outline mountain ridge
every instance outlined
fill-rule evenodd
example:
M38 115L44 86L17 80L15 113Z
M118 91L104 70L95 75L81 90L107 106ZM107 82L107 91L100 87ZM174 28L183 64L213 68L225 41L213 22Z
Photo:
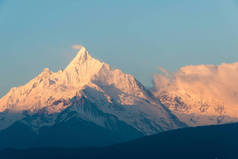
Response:
M145 87L130 74L126 74L118 69L111 69L109 65L105 63L93 58L83 46L81 48L75 57L65 69L57 72L53 72L46 68L40 74L25 85L11 89L7 95L0 99L0 132L6 129L16 122L23 123L37 133L44 127L52 128L57 124L61 122L75 120L82 120L82 123L90 123L97 127L107 130L112 133L117 130L118 137L124 132L130 129L127 136L131 138L124 136L123 141L135 138L141 136L138 134L149 135L160 132L187 126L178 119L165 107L158 101L153 96ZM121 125L120 131L116 129L119 125ZM93 130L90 127L89 131Z

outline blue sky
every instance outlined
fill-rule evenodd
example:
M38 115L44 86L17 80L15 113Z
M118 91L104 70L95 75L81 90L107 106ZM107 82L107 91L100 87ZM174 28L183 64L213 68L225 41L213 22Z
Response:
M137 79L147 86L151 86L152 75L159 72L159 66L171 71L175 71L180 67L185 65L208 64L219 64L223 62L229 63L238 61L238 0L158 0L66 0L42 0L38 1L28 0L0 0L0 97L4 94L12 87L22 85L37 75L47 66L54 71L66 66L75 54L75 50L72 49L72 45L79 44L86 46L91 54L95 57L110 64L114 68L121 68L124 72L133 74Z

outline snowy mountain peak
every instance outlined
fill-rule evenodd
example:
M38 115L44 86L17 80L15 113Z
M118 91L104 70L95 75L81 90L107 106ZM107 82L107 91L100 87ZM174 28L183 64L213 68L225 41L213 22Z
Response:
M83 46L80 50L64 71L52 72L47 68L36 77L23 86L17 87L9 91L4 97L0 99L0 130L8 127L16 121L21 120L25 122L36 130L43 126L51 126L59 122L69 119L81 119L92 122L98 125L111 130L115 127L121 129L121 125L117 121L123 122L145 134L152 134L164 130L181 127L181 123L172 117L169 111L165 109L156 101L152 97L143 85L135 79L132 75L123 73L120 69L113 69L107 64L92 57ZM12 112L19 115L13 118L11 115Z
M73 59L71 63L74 63L81 64L87 61L88 60L90 60L92 58L90 54L89 54L87 49L85 47L81 46L81 47L74 59Z
M93 59L92 57L88 52L86 48L82 46L75 57L74 58L66 68L65 70L75 69L73 68L78 67L83 64L87 62L88 61L92 60Z
M81 46L81 48L80 50L75 57L71 62L66 68L63 73L66 80L66 84L69 85L77 86L82 86L86 84L91 81L92 77L97 73L99 72L104 63L94 58L90 55L85 47Z
M131 105L135 104L134 103L134 97L146 98L146 94L143 89L138 82L132 75L123 73L120 69L111 69L109 65L94 58L90 55L86 48L82 46L81 48L75 57L66 68L64 71L53 72L47 68L42 71L37 77L33 79L25 85L16 88L9 91L7 95L0 99L0 111L5 111L3 110L10 109L16 111L29 110L36 111L44 107L50 106L54 101L59 99L63 99L67 100L75 96L83 90L86 86L90 87L96 85L97 90L103 89L102 91L106 96L110 96L120 103ZM58 110L54 109L53 112ZM57 107L61 110L61 108Z
M143 100L148 100L148 96L146 92L142 86L132 75L123 73L120 69L112 69L109 65L94 58L90 55L86 48L82 46L81 48L75 57L66 68L64 71L53 72L47 68L42 71L37 77L33 79L25 85L11 90L11 91L0 100L0 112L8 109L16 111L29 110L33 112L45 107L49 107L56 101L60 99L67 100L82 93L82 91L87 87L95 87L97 91L100 90L106 98L114 100L121 104L130 105L135 105L139 98ZM60 111L65 108L65 105L63 106L54 107L54 109L50 109L52 113Z

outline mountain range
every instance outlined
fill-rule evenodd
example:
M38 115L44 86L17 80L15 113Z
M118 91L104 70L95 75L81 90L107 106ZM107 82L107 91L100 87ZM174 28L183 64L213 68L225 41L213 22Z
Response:
M179 120L170 110L154 97L155 96L130 74L126 74L118 69L112 69L109 65L94 58L90 55L86 49L82 46L76 56L65 69L54 72L47 68L36 77L23 86L12 88L5 96L0 99L0 148L11 147L23 148L21 147L43 146L81 147L84 146L99 146L126 141L147 135L155 134L160 132L180 128L188 126Z
M85 47L81 46L76 56L65 69L54 72L47 68L45 69L36 77L23 86L13 88L4 96L0 100L0 148L14 147L15 148L40 147L80 147L103 146L127 141L145 136L151 135L170 130L193 126L217 124L221 124L238 121L236 117L228 112L229 108L218 99L212 98L209 96L202 95L201 91L197 91L200 86L204 89L201 85L197 85L193 74L198 69L192 68L183 68L177 76L171 80L169 77L162 76L158 76L153 89L148 89L131 75L124 73L118 69L113 69L106 63L100 61L92 57ZM190 86L196 86L198 87L188 87L187 82L189 81ZM230 111L234 114L238 111Z

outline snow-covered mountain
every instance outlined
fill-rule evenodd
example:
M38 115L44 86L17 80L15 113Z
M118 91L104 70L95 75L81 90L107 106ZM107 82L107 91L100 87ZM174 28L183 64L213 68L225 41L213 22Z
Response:
M166 106L182 121L191 126L218 124L233 122L238 122L238 96L237 92L238 88L237 82L238 76L238 63L228 64L224 63L217 66L212 65L208 65L186 66L181 68L175 73L167 73L165 70L165 75L160 74L156 76L154 80L155 86L153 90L153 94Z
M186 125L181 122L165 107L158 102L154 98L148 90L130 74L126 74L117 69L111 69L109 65L105 63L93 58L83 46L76 56L66 68L57 72L52 72L47 68L35 78L25 85L16 88L12 88L0 101L0 129L3 132L9 130L15 130L16 123L20 123L32 129L33 132L40 133L42 129L56 128L63 123L74 122L80 120L80 124L83 121L94 125L94 127L99 127L108 131L112 132L118 136L123 136L125 140L142 135L148 135L157 133L163 131L183 127Z

